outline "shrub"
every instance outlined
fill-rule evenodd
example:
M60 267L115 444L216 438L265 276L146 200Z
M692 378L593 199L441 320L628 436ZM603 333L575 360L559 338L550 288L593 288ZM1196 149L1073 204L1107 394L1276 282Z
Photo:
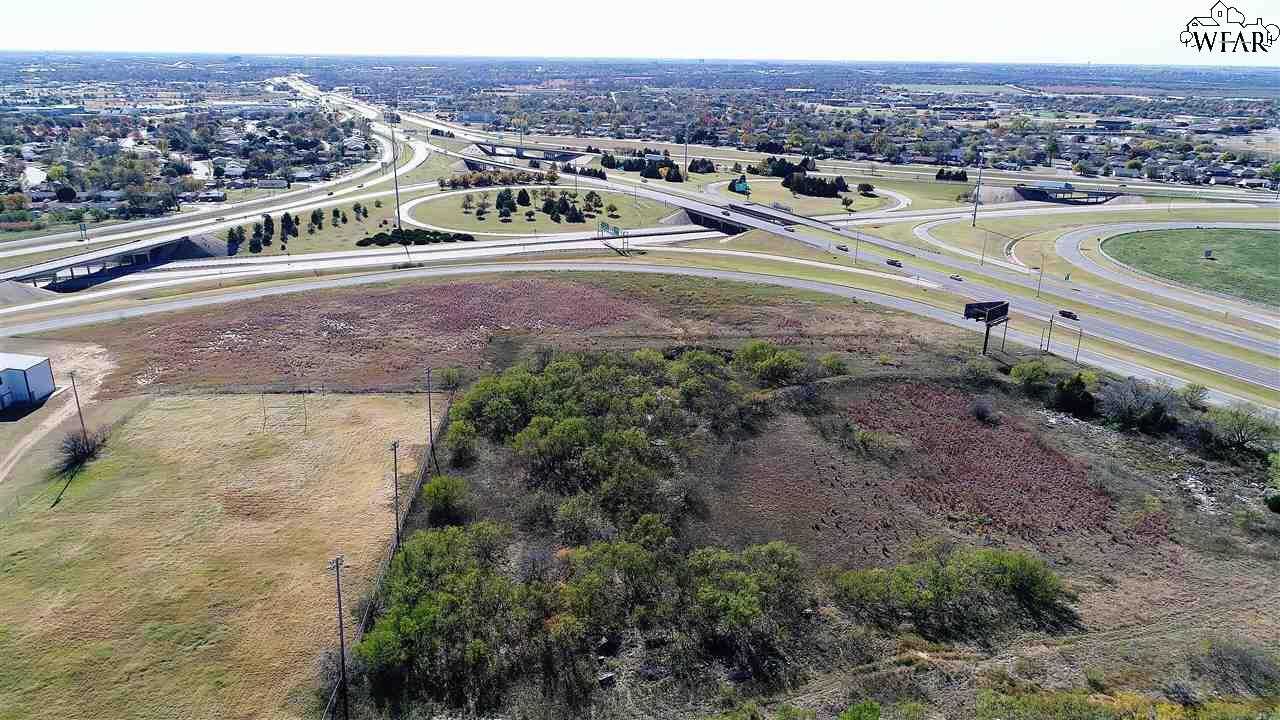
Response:
M474 461L477 456L477 449L478 431L470 421L464 420L451 421L446 434L444 444L446 449L450 454L450 464L455 467L463 467Z
M464 523L469 515L468 502L468 487L465 480L447 475L438 475L431 478L423 487L420 495L429 523L434 526L458 525Z
M924 703L917 701L905 701L896 703L892 708L891 715L896 720L926 720L929 716L928 708Z
M610 539L614 533L613 529L605 519L593 497L586 493L580 493L562 502L556 510L554 524L555 531L562 543L571 546L584 545L593 541Z
M1080 418L1089 418L1094 416L1096 407L1096 398L1088 391L1086 381L1082 374L1077 373L1070 378L1060 380L1056 383L1054 393L1050 403L1052 407Z
M1277 426L1255 406L1245 403L1239 403L1227 408L1216 408L1208 412L1216 441L1226 450L1237 453L1269 444L1277 437Z
M903 444L891 434L862 429L847 418L828 416L816 420L815 425L824 439L842 448L856 452L866 457L871 457L886 461L894 459Z
M769 358L756 365L754 369L757 380L762 385L769 387L779 387L789 384L800 375L805 366L804 358L797 352L791 350L779 351Z
M983 423L994 424L998 423L998 416L991 402L988 398L981 397L975 399L970 403L969 410L970 414L976 419Z
M1021 625L1051 630L1070 625L1076 617L1068 605L1076 599L1042 560L1025 553L991 549L948 551L935 549L928 558L887 569L876 569L844 572L835 578L835 600L855 616L891 630L903 622L910 622L926 639L986 637L1000 630Z
M1280 491L1280 452L1273 452L1268 455L1268 478L1269 486L1275 490Z
M961 370L961 377L965 382L978 387L983 387L994 383L998 379L998 374L992 362L983 356L975 356L966 361Z
M818 358L818 363L827 374L833 376L847 375L849 371L846 363L837 353L826 353Z
M1049 378L1049 371L1044 362L1039 360L1028 360L1014 365L1010 373L1012 379L1020 385L1025 391L1032 391Z
M881 716L881 710L880 706L877 702L870 700L866 700L850 706L839 715L837 720L879 720Z
M805 366L804 358L797 352L790 350L781 350L774 345L764 341L754 340L746 343L734 353L733 363L734 367L752 374L761 385L769 387L779 387L788 384L800 375Z
M1179 395L1183 401L1189 408L1197 410L1203 410L1207 409L1207 398L1209 390L1206 386L1196 383L1191 383L1186 385L1179 390Z
M1134 378L1128 378L1121 381L1108 383L1099 394L1097 403L1102 415L1122 429L1136 428L1149 433L1159 432L1169 428L1172 420L1169 414L1173 404L1174 394L1171 388L1161 385L1153 385Z
M693 605L686 610L703 647L711 652L748 668L758 677L774 677L785 668L776 662L783 654L783 647L801 633L801 624L807 620L803 610L812 608L813 600L798 551L786 543L776 542L748 547L739 554L719 548L700 548L688 557L689 595Z
M1272 512L1280 514L1280 491L1272 490L1265 495L1264 502L1268 508Z
M439 381L442 388L452 391L458 389L462 383L462 373L457 367L446 367L439 370Z
M59 447L59 471L64 474L74 473L99 454L107 439L107 432L103 431L84 433L72 431L64 436Z
M1266 697L1280 692L1280 660L1262 647L1238 638L1214 637L1205 642L1202 653L1192 657L1189 664L1192 671L1196 676L1211 682L1219 692L1228 695Z

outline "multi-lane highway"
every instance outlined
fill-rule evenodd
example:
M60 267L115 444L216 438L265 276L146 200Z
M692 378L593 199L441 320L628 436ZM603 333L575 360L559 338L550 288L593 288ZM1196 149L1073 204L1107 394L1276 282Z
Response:
M1275 314L1257 310L1244 316L1264 327L1261 336L1221 327L1206 327L1204 322L1173 309L1100 290L1032 276L1016 262L972 262L962 249L943 247L947 252L921 255L919 249L868 233L867 225L887 219L920 222L915 232L923 241L946 246L929 232L939 222L953 221L969 211L961 208L911 212L902 200L892 210L849 216L809 218L764 205L738 205L727 197L659 182L640 182L627 178L600 179L578 176L574 182L674 205L704 225L758 230L826 251L840 239L861 245L860 260L879 265L892 257L904 261L903 274L878 273L904 282L926 284L965 299L1011 298L1019 316L1043 321L1057 314L1056 296L1097 314L1085 318L1087 335L1139 352L1199 367L1272 391L1280 391ZM598 248L598 244L585 234L543 237L532 243L496 240L448 250L421 249L334 253L288 258L236 258L173 264L162 272L141 273L84 297L123 293L147 283L173 285L206 281L212 277L241 277L387 265L394 255L413 262L475 262L516 252ZM240 223L258 213L303 210L334 203L333 197L308 195L290 199L272 198L223 219L178 217L165 227L166 234L212 232ZM1097 265L1081 255L1074 234L1059 240L1059 252L1070 262L1080 264L1101 277L1128 285L1155 296L1207 308L1204 294L1151 280L1138 282L1133 275ZM432 143L430 137L410 140L415 154L407 167L417 167L431 151L496 168L528 170L512 158L465 154ZM1141 206L1073 208L1037 203L1016 203L997 210L983 209L986 218L1044 213L1138 211ZM453 132L455 137L490 142L494 136L412 113L400 112L403 122ZM299 90L326 103L341 104L371 119L381 117L381 110L365 103L325 94L299 80L291 80ZM648 241L659 246L700 236L699 228L681 227L654 234ZM391 191L369 192L347 183L340 190L344 203L387 194ZM146 235L138 243L156 242L156 226L137 228L119 227L113 237L124 240L132 232ZM733 257L734 249L693 251L690 255ZM1098 364L1116 369L1120 360L1095 357ZM773 261L796 264L799 259L773 255ZM429 183L401 188L407 192L434 186ZM23 307L3 312L18 320ZM370 182L389 182L392 176L385 174ZM1195 209L1213 209L1213 204L1195 203ZM799 260L803 263L841 267L835 264ZM601 269L618 270L617 264L603 264ZM421 273L445 273L444 267ZM917 312L919 303L904 300ZM400 206L402 216L413 205ZM7 334L23 324L2 329ZM965 281L950 279L957 272Z

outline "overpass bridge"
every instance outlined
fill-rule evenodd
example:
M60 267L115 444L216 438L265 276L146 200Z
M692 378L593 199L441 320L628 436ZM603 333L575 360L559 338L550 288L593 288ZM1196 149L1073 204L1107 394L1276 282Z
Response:
M1074 186L1071 182L1039 182L1030 185L1022 183L1015 184L1015 191L1022 197L1028 200L1076 205L1103 204L1122 194L1117 191L1096 189L1086 189Z
M53 284L64 280L77 278L77 268L83 276L110 269L125 267L149 266L168 258L177 246L190 241L190 234L180 234L141 239L108 247L102 247L0 272L0 281L29 282L36 286Z
M493 157L503 157L519 159L534 159L550 162L570 162L579 158L586 154L580 151L533 144L513 144L494 141L477 141L473 144L487 155Z

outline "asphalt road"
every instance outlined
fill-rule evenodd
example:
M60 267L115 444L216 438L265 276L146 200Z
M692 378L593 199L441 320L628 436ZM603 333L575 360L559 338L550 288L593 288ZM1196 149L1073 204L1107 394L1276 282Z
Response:
M1137 317L1149 322L1261 353L1274 354L1280 352L1280 329L1264 340L1223 326L1206 325L1203 319L1186 315L1175 310L1139 302L1134 299L1097 290L1091 287L1066 283L1050 277L1039 278L1027 268L1021 268L1005 262L988 258L985 263L1012 270L1012 275L1000 279L1032 290L1040 283L1042 293L1069 299L1073 303L1080 303L1119 314ZM929 232L936 225L947 221L936 221L915 227L916 234L929 242L946 246ZM1089 318L1089 332L1100 331L1113 336L1117 331L1115 325ZM1189 291L1185 293L1187 303L1195 306L1208 307L1206 298ZM1109 228L1120 227L1108 225L1082 229L1087 237L1093 237ZM1134 281L1118 273L1109 273L1118 283L1134 286ZM1019 308L1038 304L1020 297L1017 302ZM1260 320L1261 324L1276 327L1275 321ZM1243 317L1249 316L1231 310L1232 314ZM1051 313L1059 308L1047 306Z
M573 271L675 275L770 285L824 293L907 312L975 332L981 332L980 324L965 320L959 315L911 300L824 282L754 273L657 265L566 261L511 264L486 264L370 273L364 275L303 281L285 285L232 291L214 296L174 300L123 309L85 313L74 316L0 326L0 337L40 333L188 309L232 303L251 299L420 278L454 277L480 274ZM1081 362L1123 375L1168 383L1176 387L1185 384L1180 378L1085 350L1080 356ZM1029 347L1037 337L1010 328L1009 340ZM1074 347L1069 341L1061 340L1053 344L1053 353L1066 357L1074 355ZM1220 405L1237 401L1237 396L1211 390L1210 399Z
M1202 290L1191 290L1145 276L1138 271L1122 272L1096 262L1081 251L1080 244L1091 238L1106 239L1117 235L1140 231L1178 229L1213 228L1255 228L1280 230L1280 223L1190 222L1167 222L1163 223L1126 223L1079 229L1063 234L1057 239L1055 247L1056 253L1073 265L1105 279L1124 284L1149 294L1180 302L1247 318L1255 322L1276 328L1280 337L1280 311L1269 310L1241 299L1226 298ZM1277 262L1280 262L1280 248L1277 248ZM1271 343L1272 350L1276 350L1276 343Z
M72 266L91 265L116 256L133 253L144 253L151 249L192 235L216 232L256 220L264 213L294 212L346 202L386 196L394 191L370 192L367 187L393 181L389 172L360 186L352 186L318 195L312 194L282 202L277 198L238 205L235 212L229 212L214 219L190 220L183 218L171 218L164 229L147 228L118 233L106 239L127 241L105 247L95 248L61 258L27 266L0 271L0 280L19 280L51 273ZM0 257L5 257L81 246L85 244L72 241L19 250L0 250ZM430 152L424 142L411 142L415 154L399 173L411 171L426 161ZM435 183L425 183L400 188L402 193L435 187ZM136 241L127 239L140 236Z
M42 235L0 243L0 256L19 255L15 250L24 249L29 253L79 246L138 236L150 232L159 232L179 226L184 227L198 227L219 217L230 214L261 213L287 199L294 201L309 197L322 197L333 188L379 171L382 163L391 161L392 151L390 141L376 134L374 138L382 150L379 160L372 165L334 179L306 187L234 203L226 203L209 206L199 204L200 210L153 218L135 220L87 230L87 240L81 242L78 230ZM384 177L369 181L365 184L390 181L391 177L389 170ZM349 189L333 190L336 197Z

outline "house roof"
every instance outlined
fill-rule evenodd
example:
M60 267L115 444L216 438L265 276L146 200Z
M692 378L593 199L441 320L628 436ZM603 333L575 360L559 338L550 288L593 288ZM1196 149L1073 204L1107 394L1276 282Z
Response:
M49 358L38 356L0 352L0 369L7 369L26 370L46 362Z

